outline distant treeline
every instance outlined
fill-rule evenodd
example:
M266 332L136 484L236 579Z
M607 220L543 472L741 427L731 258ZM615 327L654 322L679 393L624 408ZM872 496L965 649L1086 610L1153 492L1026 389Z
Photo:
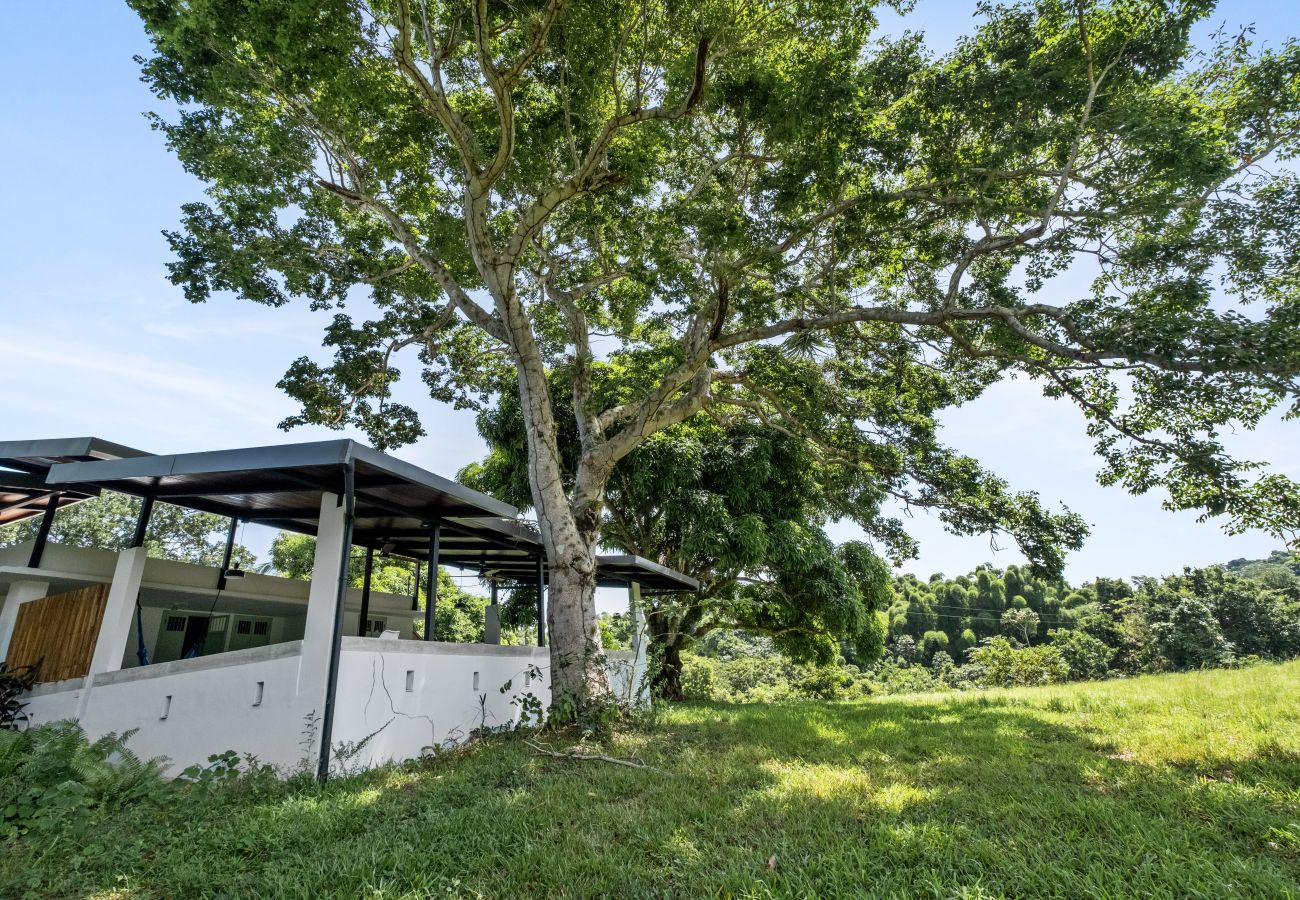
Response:
M1099 579L1075 587L1059 580L1034 578L1026 568L981 566L971 573L950 579L935 574L927 582L908 574L894 580L892 602L883 613L889 635L882 660L856 660L846 648L844 661L830 672L780 661L762 638L740 635L719 636L700 645L688 679L694 696L733 699L776 699L788 696L840 697L866 693L1039 684L1243 664L1259 659L1282 659L1300 656L1300 564L1292 554L1279 551L1266 560L1241 560L1161 578Z

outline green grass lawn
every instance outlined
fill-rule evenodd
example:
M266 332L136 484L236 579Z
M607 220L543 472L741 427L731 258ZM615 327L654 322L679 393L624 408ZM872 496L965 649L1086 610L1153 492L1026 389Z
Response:
M647 727L628 730L594 751L640 760L655 770L542 758L512 736L440 760L333 782L222 789L207 797L174 791L161 803L114 814L86 834L19 839L0 853L0 896L114 897L239 896L325 897L527 896L942 897L1300 897L1300 663L1049 688L894 698L843 704L809 702L776 706L695 705L665 709Z

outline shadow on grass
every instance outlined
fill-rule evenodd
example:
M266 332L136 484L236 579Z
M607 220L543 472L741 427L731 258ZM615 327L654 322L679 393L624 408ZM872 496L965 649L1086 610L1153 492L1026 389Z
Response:
M1053 721L1041 710L981 696L938 702L883 701L857 705L699 706L669 712L656 728L622 735L609 752L639 758L656 769L638 770L592 762L566 762L538 757L509 737L424 765L373 773L321 786L280 784L257 793L170 797L156 806L107 819L74 841L24 840L0 867L0 894L139 896L779 896L1300 896L1295 756L1216 760L1236 776L1140 764L1081 724Z

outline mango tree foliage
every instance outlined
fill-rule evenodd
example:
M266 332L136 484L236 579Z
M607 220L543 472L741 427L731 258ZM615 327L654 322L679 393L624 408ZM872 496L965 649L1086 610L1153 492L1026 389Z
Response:
M654 688L660 696L682 697L682 651L718 628L770 634L779 650L798 661L835 661L842 650L859 663L872 662L882 651L885 628L876 614L889 604L887 565L867 545L854 541L836 548L823 530L833 518L854 521L898 559L915 553L901 522L882 513L882 501L915 486L927 494L911 500L936 507L950 529L964 533L1001 530L1011 533L1039 568L1058 574L1066 549L1077 547L1085 526L1076 516L1046 513L1032 495L1012 494L1002 481L938 443L932 405L942 403L941 388L924 372L912 372L917 381L900 394L897 377L869 386L881 405L874 421L876 449L888 451L894 465L870 470L817 452L837 437L827 433L821 447L792 433L743 418L717 419L701 414L652 436L617 463L607 489L601 542L611 549L643 556L691 575L702 584L697 594L648 595L643 599L653 654L658 664ZM505 391L498 405L479 414L479 432L490 446L489 456L458 474L460 481L520 507L531 507L525 426L515 391ZM559 429L564 473L571 478L581 447L574 427ZM573 423L563 370L549 379L559 422ZM617 369L598 364L593 371L596 391L621 383Z
M594 606L594 557L614 467L653 435L701 413L785 430L869 470L892 464L888 444L871 442L874 403L859 392L860 379L926 366L962 401L1015 374L1082 408L1105 462L1102 479L1138 492L1164 485L1170 506L1224 515L1227 526L1294 533L1300 496L1294 483L1228 458L1217 436L1225 426L1252 427L1270 410L1296 401L1300 351L1297 254L1300 180L1275 164L1294 153L1300 121L1300 47L1264 51L1228 39L1203 58L1191 54L1187 34L1211 3L1044 1L980 8L982 18L949 55L933 57L915 36L875 41L871 5L855 0L645 0L240 0L132 0L154 42L144 78L177 111L154 121L187 168L210 184L207 200L185 206L171 276L195 302L225 289L272 306L300 296L335 315L325 339L337 352L330 366L298 359L282 384L303 406L296 420L358 426L384 447L417 440L423 431L417 411L390 396L406 350L435 399L482 404L513 383L527 428L530 491L551 568L554 697L570 710L607 691ZM548 371L568 370L578 464L566 475ZM596 361L620 364L617 391L594 391ZM1059 277L1081 259L1098 272L1090 287ZM832 396L825 420L805 408ZM349 302L374 311L357 319L342 310Z

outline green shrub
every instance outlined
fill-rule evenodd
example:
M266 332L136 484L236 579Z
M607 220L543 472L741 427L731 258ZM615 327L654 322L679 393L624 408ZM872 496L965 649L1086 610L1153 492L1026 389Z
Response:
M855 695L856 680L853 674L847 667L834 665L819 667L806 667L792 685L798 696L820 700L840 700Z
M1195 597L1185 597L1173 609L1167 622L1158 622L1151 625L1153 651L1173 669L1203 668L1230 665L1234 657L1232 645L1225 639L1219 624L1207 604Z
M693 701L707 701L716 699L717 681L715 671L717 664L715 660L686 654L683 659L682 678L682 688L685 699Z
M838 700L860 697L872 692L872 688L858 668L840 663L822 666L795 663L774 651L771 655L718 658L686 654L683 658L683 691L687 700L770 703L801 699Z
M25 726L28 720L25 710L27 703L22 699L31 688L35 680L35 669L31 666L24 666L10 669L6 663L0 661L0 729L16 729Z
M931 630L924 633L921 645L921 651L924 659L931 661L937 652L947 652L949 648L949 637L945 632L938 630Z
M85 827L98 810L113 811L149 798L166 788L162 777L163 768L159 760L142 760L125 746L133 732L106 735L91 743L78 723L63 720L22 731L0 731L0 797L10 798L0 813L0 830L7 839L31 830L58 829L77 832Z
M942 688L944 685L934 677L930 670L919 666L902 665L892 660L885 660L876 666L869 675L872 693L892 694L926 692Z
M994 637L985 640L982 645L969 653L971 663L984 669L979 682L986 687L998 687L1052 684L1069 680L1070 668L1059 647L1051 645L1040 645L1015 649L1006 637Z
M1068 664L1070 680L1092 680L1104 678L1108 673L1113 651L1102 641L1084 632L1065 629L1051 629L1048 633L1052 646L1057 647Z

